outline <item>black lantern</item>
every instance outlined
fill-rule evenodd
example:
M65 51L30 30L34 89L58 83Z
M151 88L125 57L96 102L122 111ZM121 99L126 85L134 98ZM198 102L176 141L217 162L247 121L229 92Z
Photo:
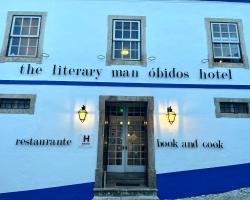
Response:
M172 109L170 105L167 109L167 114L168 120L170 124L174 124L173 123L175 120L176 114Z
M79 118L82 123L85 121L86 117L88 112L86 110L86 106L83 105L79 111L78 112Z

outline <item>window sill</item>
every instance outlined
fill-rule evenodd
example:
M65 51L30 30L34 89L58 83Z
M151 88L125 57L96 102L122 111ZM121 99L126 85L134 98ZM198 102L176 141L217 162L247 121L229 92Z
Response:
M245 69L249 68L249 65L246 63L235 63L225 62L221 63L212 61L209 61L209 68L219 67L226 68L247 68Z
M0 63L9 62L27 62L41 64L42 62L42 57L13 57L15 56L11 57L1 56L0 59Z

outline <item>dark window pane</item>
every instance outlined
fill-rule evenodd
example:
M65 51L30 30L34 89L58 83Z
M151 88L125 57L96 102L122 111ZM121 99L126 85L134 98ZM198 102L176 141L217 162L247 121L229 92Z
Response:
M124 31L123 34L123 38L130 38L130 31Z
M27 47L20 47L19 51L19 55L26 55L27 51Z
M30 38L29 41L29 46L37 46L37 43L38 39L36 38Z
M130 30L130 22L124 22L124 27L122 27L126 30Z
M116 158L121 158L122 156L122 152L117 152L116 154Z
M222 38L228 38L229 36L229 34L227 33L222 33Z
M36 47L29 47L28 50L28 55L33 56L37 55L36 54Z
M131 51L131 59L138 59L138 51Z
M115 31L115 38L122 38L122 31Z
M217 57L221 57L222 56L222 52L220 44L219 46L214 45L214 56Z
M16 27L15 25L13 32L13 34L18 35L20 35L21 29L21 27Z
M37 35L38 31L38 28L36 27L32 27L30 30L30 35Z
M22 20L22 18L15 18L15 22L14 25L17 26L21 26Z
M121 50L122 48L122 42L116 41L115 44L115 49L117 49Z
M114 58L119 58L117 59L121 58L121 50L115 50L115 53Z
M18 47L11 47L10 55L18 55Z
M140 160L139 159L135 159L135 164L133 165L140 165Z
M122 22L116 22L115 24L115 28L118 29L122 29Z
M228 25L226 24L221 24L221 32L228 32Z
M140 23L136 22L132 22L132 30L138 30L138 24Z
M230 45L231 47L232 56L234 57L239 57L240 55L239 49L239 45L237 44L232 44Z
M109 165L115 165L115 159L109 159Z
M232 24L230 24L229 27L229 31L232 32L236 32L236 25Z
M123 49L125 49L129 50L130 48L130 42L123 42Z
M117 159L116 161L116 165L121 165L122 164L122 160L121 159Z
M127 55L123 55L124 60L125 59L129 59L130 58L130 54L128 53Z
M39 19L37 18L33 18L31 24L31 26L38 26Z
M138 31L132 31L131 36L131 38L136 39L138 39Z
M213 35L213 37L219 38L221 35L222 34L218 33L214 32Z
M138 42L131 42L131 49L137 50L138 48Z
M212 26L213 28L213 32L220 32L219 25L220 24L213 24Z
M109 157L110 158L115 158L115 152L110 152L108 153Z
M21 38L21 46L28 46L28 38Z
M230 57L230 53L229 44L222 44L222 49L224 58L225 57Z
M17 45L18 47L20 39L21 38L15 37L13 37L12 40L12 45Z
M23 27L22 30L22 35L29 35L29 27Z
M237 34L235 33L230 33L230 38L236 40L237 38Z
M30 26L30 18L24 18L23 21L23 26Z

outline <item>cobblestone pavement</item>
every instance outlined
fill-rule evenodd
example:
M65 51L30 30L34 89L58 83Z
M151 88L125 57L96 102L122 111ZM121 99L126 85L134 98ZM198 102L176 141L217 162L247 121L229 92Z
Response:
M242 188L242 189L230 191L230 192L223 193L210 195L205 195L197 197L188 198L180 199L178 200L250 200L250 188Z

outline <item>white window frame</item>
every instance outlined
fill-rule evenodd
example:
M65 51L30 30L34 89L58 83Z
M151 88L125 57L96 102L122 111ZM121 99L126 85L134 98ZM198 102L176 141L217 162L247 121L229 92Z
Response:
M25 62L42 63L43 45L44 40L45 24L47 16L47 12L33 12L9 11L8 14L7 18L6 27L3 45L2 50L0 56L0 62ZM36 44L36 56L32 55L31 56L27 55L10 55L10 51L11 47L10 48L10 43L13 37L17 37L22 38L26 37L29 38L35 37L39 39L38 40ZM13 30L14 26L13 24L16 18L39 18L39 29L36 36L30 35L21 35L21 31L19 35L17 35L13 34ZM20 42L19 40L19 44L20 46Z
M215 113L217 118L223 118L221 117L228 118L250 118L250 98L225 98L217 97L215 98L214 99L215 109ZM247 103L248 105L248 113L225 113L221 112L220 107L220 102L238 103Z
M11 32L10 33L9 39L8 52L8 56L19 57L35 57L37 56L37 52L39 45L40 32L41 24L41 16L30 16L18 15L20 16L14 15L16 16L13 16ZM25 38L29 39L30 38L34 38L38 39L35 48L36 46L36 51L35 56L29 55L19 55L21 54L15 55L11 55L11 45L14 37L19 38L20 38L18 47L19 45L20 47L21 39L21 38ZM38 27L37 34L35 35L21 35L22 29L20 30L20 34L18 35L17 35L13 33L14 29L14 27L13 23L15 22L16 18L23 18L21 19L28 18L32 19L37 18L38 20ZM23 28L23 26L20 27Z
M119 59L122 60L127 60L127 61L131 60L135 60L137 61L141 59L141 51L140 47L141 41L141 21L139 20L126 20L116 19L114 20L113 21L113 32L112 30L113 34L112 47L112 59L118 59L116 58L115 57L115 50L114 46L116 41L119 42L117 41L124 42L124 41L131 42L137 42L139 43L138 48L138 59L126 58L128 59L124 58ZM137 22L138 24L138 39L134 39L130 38L129 39L123 38L116 38L115 33L116 27L115 29L116 23L117 22L131 22L129 23L133 22ZM123 28L122 31L123 33ZM122 56L123 58L123 55Z
M229 44L227 45L231 46L231 44L237 44L239 55L238 57L234 56L225 56L224 55L220 56L216 56L214 51L213 49L213 54L214 58L221 59L241 59L240 41L238 31L238 27L236 23L221 23L215 22L217 23L212 22L211 25L212 44L214 46L215 43L219 43L222 50L222 45L225 44ZM228 26L230 25L234 25L236 29L236 33L237 39L235 40L231 40L230 37L230 32L227 32L229 36L227 39L223 39L223 37L218 38L214 37L214 32L213 25L218 25L219 27L224 24L227 24ZM230 52L231 55L232 55L231 48L229 48ZM220 34L222 34L221 30L220 29ZM223 55L223 50L222 53ZM214 50L214 47L213 48Z
M146 17L144 16L116 16L110 15L112 16L108 16L108 47L106 57L106 64L109 65L135 65L146 66L147 62L146 56L145 33L146 21ZM114 41L119 41L130 41L128 42L134 41L138 41L140 45L138 47L138 51L139 55L138 59L130 59L132 58L126 59L117 59L115 58L113 45L114 45ZM115 38L115 31L114 33L115 27L115 21L117 21L140 22L139 25L139 38L137 39L127 39Z
M205 18L205 25L207 33L208 55L208 63L209 67L235 67L248 68L249 66L248 59L246 51L244 39L243 30L242 20L238 19L232 19L212 18ZM214 38L212 24L232 24L236 25L237 31L236 30L237 36L237 40L231 40L230 38L226 39L226 37L223 41L223 39ZM238 57L228 56L230 57L224 56L220 56L216 57L214 51L213 47L214 43L229 44L229 45L234 44L239 44L238 49L239 55ZM231 47L230 50L230 55L232 55L231 51ZM236 60L237 59L241 62L237 62ZM222 60L225 59L227 60Z

